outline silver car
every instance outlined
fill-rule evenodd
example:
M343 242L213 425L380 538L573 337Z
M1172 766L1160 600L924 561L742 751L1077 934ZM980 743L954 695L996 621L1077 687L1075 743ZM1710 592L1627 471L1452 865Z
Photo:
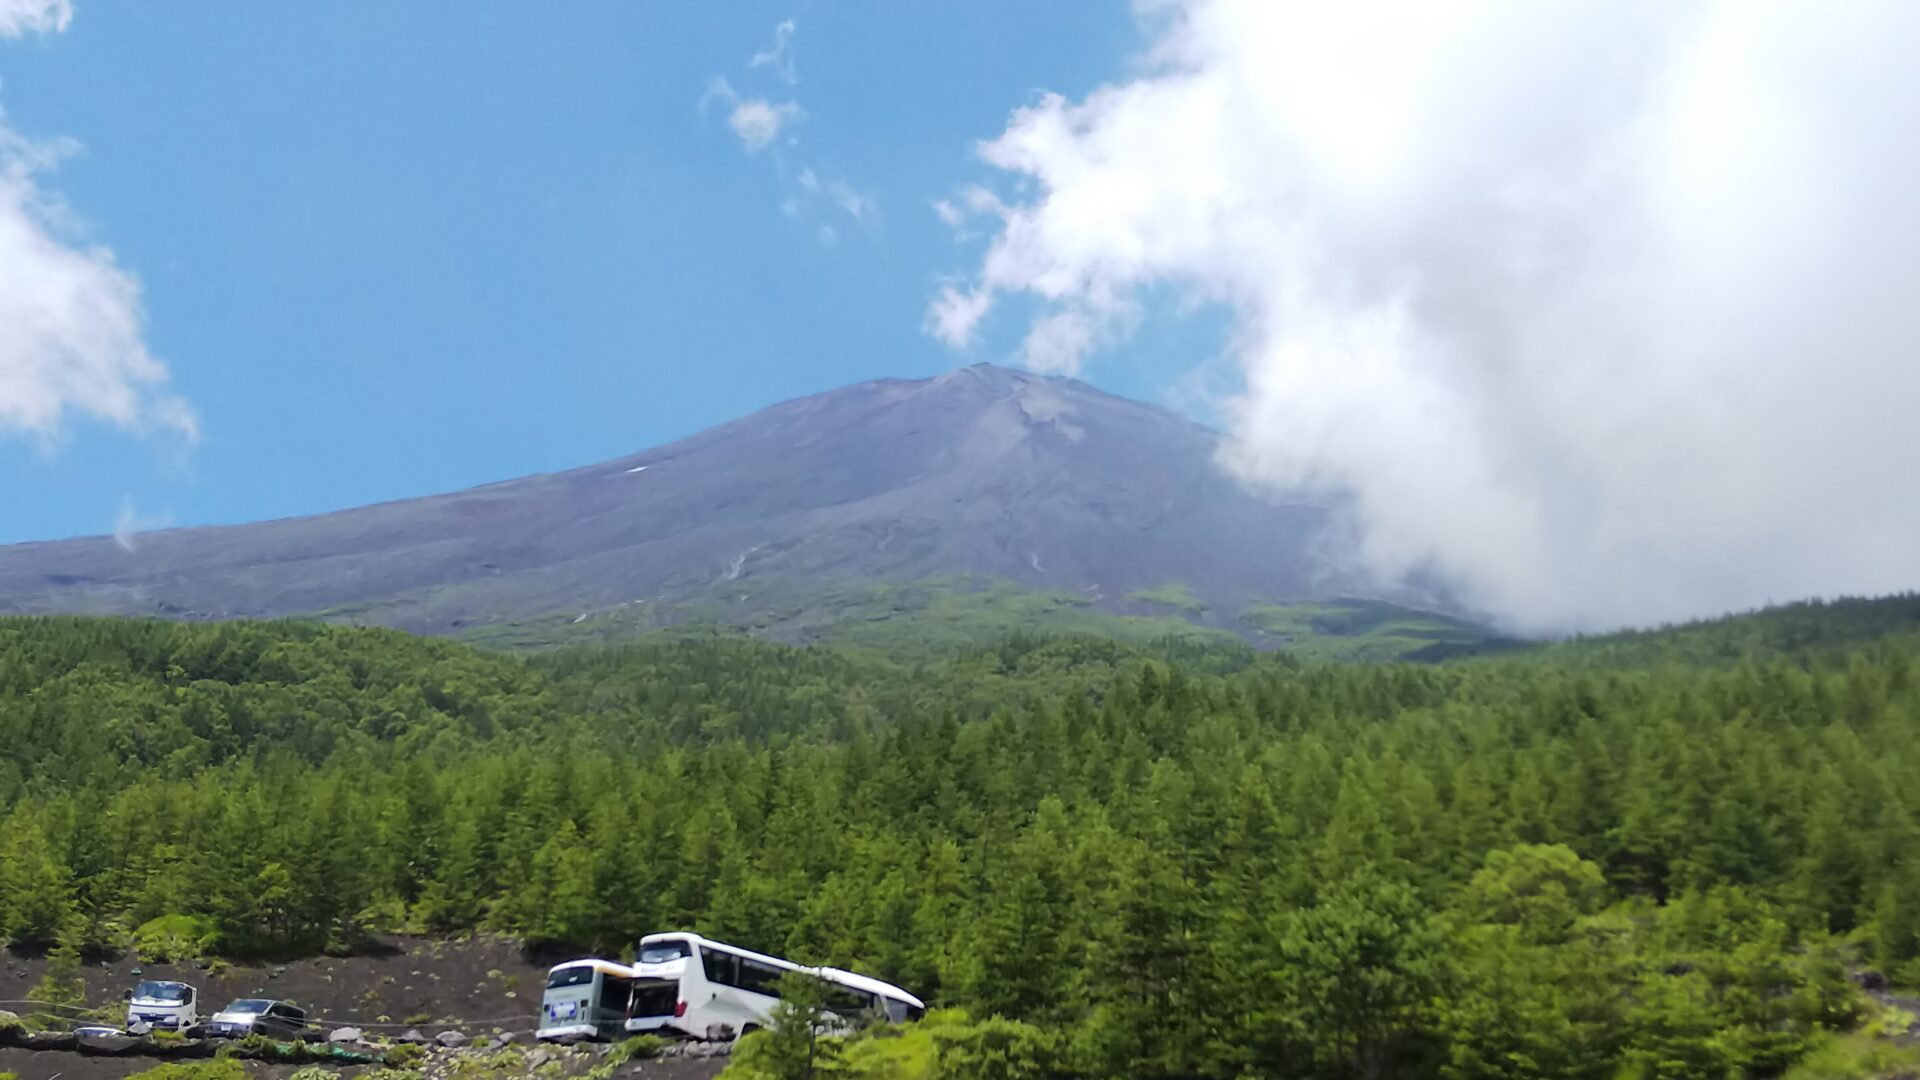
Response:
M233 1002L212 1017L208 1025L208 1036L218 1038L243 1038L253 1033L272 1038L303 1039L309 1030L304 1010L288 1002L270 999L241 999Z

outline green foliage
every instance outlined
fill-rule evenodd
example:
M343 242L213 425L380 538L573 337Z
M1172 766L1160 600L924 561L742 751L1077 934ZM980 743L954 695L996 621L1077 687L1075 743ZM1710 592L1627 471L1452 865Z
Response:
M52 1011L57 1015L69 1013L75 1008L85 1003L86 989L78 951L70 941L64 941L48 954L48 962L45 972L28 992L28 997L38 1007L53 1007Z
M382 1063L385 1068L395 1070L415 1070L425 1061L427 1051L423 1046L412 1043L396 1043L385 1048L382 1054Z
M1857 1033L1827 1037L1782 1075L1782 1080L1874 1080L1882 1078L1920 1075L1920 1046L1897 1043L1870 1035Z
M1710 662L1636 665L1586 642L1434 666L1332 664L1197 642L1018 638L936 659L701 637L510 658L390 633L307 626L0 619L0 926L30 948L82 949L117 932L242 954L337 949L372 929L495 930L619 956L643 932L686 926L747 946L870 972L967 1015L842 1037L797 1024L744 1041L742 1057L787 1076L805 1032L816 1070L898 1075L1583 1077L1774 1075L1830 1050L1861 1018L1836 942L1897 974L1920 959L1920 881L1920 637L1866 635L1899 619L1840 604L1792 617L1838 620L1812 650L1722 661L1720 644L1781 640L1741 622L1675 632ZM1355 639L1384 625L1347 611Z
M1128 594L1127 599L1131 601L1159 605L1195 615L1202 614L1208 609L1208 605L1192 592L1191 588L1183 583L1168 583L1149 589L1138 590Z
M1344 600L1327 603L1254 603L1241 612L1240 622L1255 633L1262 645L1280 648L1298 656L1331 661L1439 660L1513 648L1519 643L1497 639L1483 627L1436 613L1418 611L1376 601Z
M816 1077L837 1075L843 1040L829 1033L835 1026L828 984L803 973L789 972L780 979L778 990L779 1003L773 1009L770 1028L748 1033L735 1051L741 1075L766 1080L812 1080Z
M658 1057L669 1043L666 1039L651 1034L642 1034L633 1036L615 1045L608 1054L608 1061L616 1065L631 1061L646 1060Z
M1251 945L1257 980L1247 988L1255 994L1255 1059L1272 1068L1303 1059L1315 1064L1316 1075L1372 1077L1399 1075L1421 1056L1421 1043L1434 1024L1431 1006L1447 990L1446 944L1438 922L1412 889L1364 869L1333 886L1311 906L1278 912Z
M127 1080L245 1080L247 1074L240 1061L230 1058L215 1058L208 1060L164 1064L132 1074Z
M132 946L142 961L163 963L189 963L206 957L219 941L219 934L211 919L205 916L178 915L174 914L151 919L139 926L132 934Z
M918 1023L904 1026L881 1025L850 1036L829 1039L834 1046L833 1074L852 1080L1045 1080L1074 1074L1059 1036L1042 1027L997 1017L978 1021L961 1010L935 1010ZM724 1077L728 1080L758 1080L771 1075L763 1064L770 1035L756 1034L743 1041Z

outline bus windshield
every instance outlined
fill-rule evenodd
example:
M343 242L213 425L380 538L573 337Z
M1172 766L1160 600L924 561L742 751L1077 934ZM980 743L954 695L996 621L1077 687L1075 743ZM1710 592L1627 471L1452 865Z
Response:
M658 964L684 958L691 954L685 942L676 940L643 944L639 950L638 962L644 964Z
M592 982L596 970L590 966L554 969L551 973L546 985L548 989L587 985Z

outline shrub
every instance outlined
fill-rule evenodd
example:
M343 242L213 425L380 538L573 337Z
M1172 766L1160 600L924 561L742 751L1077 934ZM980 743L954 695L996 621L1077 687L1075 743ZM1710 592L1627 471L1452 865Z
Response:
M1872 1077L1913 1075L1920 1067L1920 1048L1908 1047L1861 1032L1827 1038L1783 1074L1782 1080L1861 1080Z
M243 1066L237 1060L216 1058L211 1060L165 1064L133 1075L127 1080L248 1080Z
M635 1060L644 1060L657 1057L668 1043L666 1039L651 1034L640 1034L632 1037L613 1047L608 1057L609 1061L615 1065Z
M217 934L210 919L201 916L165 915L148 921L133 931L133 947L143 960L151 962L186 963L201 959L210 953L217 939Z
M410 1069L417 1068L427 1055L423 1046L409 1043L401 1043L389 1047L383 1055L383 1064L391 1069Z

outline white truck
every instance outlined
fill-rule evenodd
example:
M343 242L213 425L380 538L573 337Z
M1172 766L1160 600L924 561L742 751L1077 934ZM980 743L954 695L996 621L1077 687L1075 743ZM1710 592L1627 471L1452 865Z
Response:
M198 1024L197 993L193 987L183 982L151 980L139 983L127 996L127 1025L130 1030L144 1025L152 1029L184 1032Z

